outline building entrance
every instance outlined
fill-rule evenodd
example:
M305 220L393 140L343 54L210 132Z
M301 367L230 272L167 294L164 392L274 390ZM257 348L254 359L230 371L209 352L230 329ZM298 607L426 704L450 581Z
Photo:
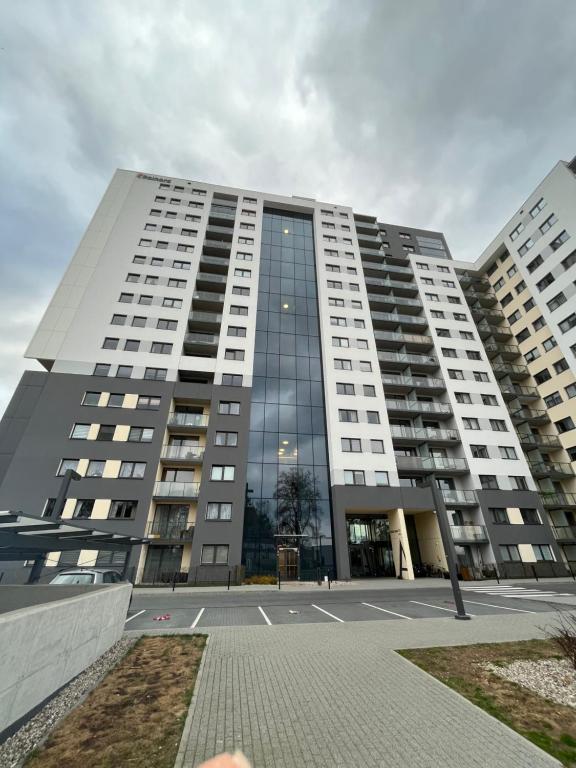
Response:
M277 551L278 561L278 568L280 579L284 581L289 580L297 580L299 575L299 552L297 547L279 547Z
M347 517L347 531L351 578L386 577L384 576L395 577L395 572L388 517L384 516L377 517L369 516Z

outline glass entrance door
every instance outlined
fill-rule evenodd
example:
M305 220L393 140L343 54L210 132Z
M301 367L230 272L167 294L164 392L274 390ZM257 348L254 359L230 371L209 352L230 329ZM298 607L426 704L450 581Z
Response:
M393 556L387 517L371 518L360 517L347 519L348 542L351 578L395 576Z

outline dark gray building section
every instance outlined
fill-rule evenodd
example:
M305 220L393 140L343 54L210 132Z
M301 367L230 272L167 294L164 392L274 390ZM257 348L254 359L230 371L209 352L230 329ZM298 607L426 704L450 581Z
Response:
M1 485L38 401L43 389L48 374L43 372L26 371L23 376L11 399L0 424L0 485Z

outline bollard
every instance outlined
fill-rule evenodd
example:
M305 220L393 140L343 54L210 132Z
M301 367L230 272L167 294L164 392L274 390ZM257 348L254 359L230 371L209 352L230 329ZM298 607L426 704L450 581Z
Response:
M531 565L531 569L533 573L534 577L537 582L539 581L538 578L535 567L534 565Z
M229 592L230 588L231 577L231 573L230 569L228 573L228 578L227 589Z
M176 571L174 571L172 583L172 589L173 593L175 591L176 577Z

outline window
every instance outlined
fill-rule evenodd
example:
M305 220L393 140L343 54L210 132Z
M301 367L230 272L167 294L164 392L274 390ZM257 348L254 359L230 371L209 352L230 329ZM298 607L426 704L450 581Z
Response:
M461 339L468 340L474 340L474 335L472 332L464 331L460 331L459 334Z
M564 259L563 259L561 263L564 269L567 270L571 268L576 262L576 249Z
M521 343L529 338L531 334L528 328L524 328L523 330L518 333L515 337L519 344L520 343Z
M61 459L57 472L57 476L63 476L66 471L69 470L77 471L78 464L79 460L77 459Z
M572 313L559 323L559 328L563 334L567 332L576 326L576 313Z
M118 365L116 372L116 377L123 378L129 378L132 376L133 368L132 366Z
M535 360L540 357L540 353L538 349L535 347L525 353L525 358L527 362L531 362Z
M212 465L211 470L210 479L214 481L224 481L229 482L234 481L235 473L235 465Z
M451 379L458 380L464 380L464 375L462 370L452 369L448 369L449 378Z
M489 508L494 524L509 524L509 520L508 513L506 508Z
M348 383L336 383L336 390L337 394L346 395L354 395L355 393L354 384Z
M371 453L377 453L384 454L384 445L383 440L377 439L373 439L370 441L371 449Z
M246 252L237 252L236 255L236 259L241 260L248 261L252 261L253 259L253 254Z
M162 304L163 307L177 308L181 308L182 306L182 301L181 299L171 298L164 298Z
M520 508L520 514L522 518L523 524L535 525L536 524L540 525L541 521L537 509L533 508Z
M546 368L535 374L534 373L534 378L537 384L541 384L551 379L551 375L548 369Z
M326 269L328 272L332 272L336 273L340 272L340 266L338 265L330 264L326 264Z
M246 337L246 331L247 331L246 327L236 326L228 326L227 333L228 336L237 337Z
M502 307L505 307L512 301L513 297L511 293L509 292L501 299L501 303Z
M538 331L539 330L545 326L545 322L542 316L541 316L535 320L532 324L532 326L534 331Z
M476 459L489 459L489 454L487 448L487 446L483 445L472 445L470 446L472 457Z
M73 427L70 437L72 439L88 439L88 435L90 427L90 424L76 423Z
M129 478L140 479L144 477L146 466L146 462L142 462L122 461L121 463L119 475L120 478Z
M376 397L376 392L375 387L376 386L364 384L366 385L363 385L363 392L364 396L369 397Z
M516 310L507 318L509 323L512 325L514 324L521 318L521 314L519 310Z
M206 508L206 520L231 520L232 512L232 504L228 502L208 502Z
M441 311L433 310L431 310L431 317L435 319L445 319L445 313Z
M537 255L532 261L527 264L527 269L530 274L532 274L544 261L541 255Z
M234 349L225 349L225 359L228 360L243 361L245 357L244 350Z
M177 328L177 321L173 320L163 319L162 318L157 320L157 326L156 324L157 329L175 331Z
M422 284L425 285L433 285L434 283L433 279L425 277L422 277L421 280Z
M215 445L218 446L236 447L238 443L238 432L233 432L217 431L215 434Z
M344 301L343 299L335 298L329 298L328 302L330 306L344 307Z
M173 345L170 343L152 342L150 350L151 353L160 354L171 354Z
M442 348L442 352L444 357L451 358L456 358L457 356L456 350L452 348Z
M96 438L97 441L112 441L114 436L115 429L115 425L100 425L98 431Z
M480 485L483 490L494 490L499 488L496 476L494 475L479 475Z
M145 327L147 318L143 316L135 316L132 318L131 325L133 327Z
M137 402L136 408L146 410L158 410L160 406L160 402L161 398L156 396L139 396Z
M480 352L472 350L467 350L466 353L468 359L475 360L481 360L481 357Z
M173 278L169 278L167 283L168 287L182 288L186 288L187 281Z
M88 477L94 477L99 478L103 476L106 461L102 460L92 460L89 461L85 476Z
M370 361L359 361L359 370L363 372L371 372L372 370L372 365Z
M508 431L506 424L504 420L494 419L490 419L490 426L493 431L506 432Z
M542 342L542 347L547 351L549 351L558 345L554 337L551 336ZM576 314L574 316L576 319Z
M349 347L349 341L347 338L343 337L332 337L332 346L337 347L345 347L345 348Z
M154 428L134 427L130 427L129 431L128 440L130 442L151 442L153 437L154 432Z
M509 235L511 240L515 240L524 229L524 227L523 223L519 223L518 225ZM492 265L495 266L497 265Z
M562 398L557 390L556 391L547 396L543 398L545 404L547 408L551 408L563 402Z
M528 238L520 247L518 250L519 256L523 256L533 247L534 243L535 242L531 239L533 238Z
M102 376L108 376L111 366L108 364L103 364L97 363L94 368L93 375Z
M438 302L439 300L438 294L430 293L425 293L425 298L430 301L433 302Z
M353 309L362 309L362 302L358 300L352 300L351 299L350 304Z
M368 349L368 341L364 339L356 339L356 347L360 349Z
M203 545L201 555L201 565L224 565L228 564L229 550L229 545Z
M73 514L73 518L84 519L90 518L94 505L94 499L78 499L76 502Z
M475 418L465 417L463 420L464 429L469 430L480 430L479 420Z
M218 406L218 413L224 415L240 415L240 402L230 401L219 401Z
M550 312L555 311L559 307L566 302L566 297L563 292L559 292L557 295L547 302L547 306Z
M569 399L576 397L576 383L571 383L573 384L568 385L565 389L566 394Z
M503 287L504 287L504 278L502 277L494 283L494 288L497 292L498 291Z
M254 244L254 239L252 238L244 237L240 237L239 236L238 241L239 244L252 245Z
M379 412L377 411L367 411L367 419L368 423L375 424L380 424L380 419Z
M158 284L158 276L152 275L147 275L145 278L145 284L156 285Z
M352 370L351 360L347 359L340 359L336 358L334 361L334 368L337 370Z
M362 452L361 439L351 438L341 438L341 448L343 452Z
M525 476L510 476L509 479L511 483L514 490L528 490L528 485Z
M550 246L554 252L555 251L558 250L562 245L565 242L569 239L569 235L567 233L564 229L555 239L550 242Z
M139 244L139 246L144 247L150 247L152 244L152 240L148 239L140 239Z
M118 349L117 348L119 342L119 338L107 337L106 337L102 346L102 348L112 350Z
M137 505L137 500L132 500L128 501L124 500L112 500L108 516L111 519L131 519L135 517Z
M124 401L124 394L118 393L110 393L107 404L106 403L107 407L123 407Z
M455 395L456 400L458 403L467 404L471 404L472 400L470 394L465 392L456 392Z
M138 304L143 305L151 305L152 303L153 297L150 295L140 295L138 300Z
M467 321L468 318L467 318L466 314L460 313L453 313L453 316L456 321Z
M172 269L189 270L190 268L190 262L188 261L174 260L172 264Z
M554 561L554 557L550 545L546 544L539 545L534 543L533 548L534 554L537 561Z
M455 288L455 284L453 281L447 280L442 280L441 282L442 286L450 288Z
M354 321L354 327L357 328L361 329L365 329L366 325L365 326L365 321L362 319L355 318Z
M113 314L111 321L111 324L116 325L123 325L126 323L127 317L126 315L117 314Z
M245 269L235 268L234 272L234 276L244 278L250 278L251 276L251 270L247 269Z
M438 336L442 338L449 338L451 335L449 330L444 328L437 328L436 331Z
M500 454L503 459L512 460L517 460L517 454L515 448L511 446L499 446Z
M131 339L126 339L124 343L124 351L138 351L140 345L140 341L139 340Z
M234 374L224 373L222 376L222 385L232 386L237 387L242 386L243 380L243 376L238 374Z
M554 422L557 429L560 434L573 430L575 428L574 423L572 418L568 416L565 418L558 421Z
M569 368L568 364L564 358L562 358L552 365L555 371L555 373L559 375L561 373L565 371Z
M389 476L387 471L376 471L374 472L376 486L389 486Z
M100 397L102 392L85 392L82 401L82 405L91 406L98 406Z
M144 379L153 380L165 380L167 373L167 369L159 368L145 367Z
M459 297L453 296L448 296L447 298L449 303L454 304L461 304L461 300Z
M237 315L242 315L247 316L248 314L248 308L244 306L235 305L231 305L230 308L230 314Z
M529 212L531 217L531 218L535 218L544 208L546 204L543 198L540 198L538 201Z
M344 470L344 483L347 485L365 485L365 476L364 471L360 470Z
M518 547L517 545L500 545L499 548L500 554L502 561L509 562L521 562L521 559Z
M516 275L517 269L516 265L512 265L507 271L507 274L508 278L512 278L515 273Z
M555 279L550 271L540 280L536 284L537 289L541 292L546 288L552 284L555 280Z
M356 410L346 409L339 409L338 414L339 412L339 422L351 422L358 423L358 413Z
M485 383L489 381L489 377L487 373L479 371L474 371L473 374L474 380L476 381Z
M521 280L515 285L514 289L517 295L519 295L526 289L526 285L524 281L525 280Z
M149 263L153 266L163 266L164 264L164 259L159 257L152 257Z
M481 394L481 397L483 405L490 406L497 406L498 404L497 399L494 395L488 394Z

